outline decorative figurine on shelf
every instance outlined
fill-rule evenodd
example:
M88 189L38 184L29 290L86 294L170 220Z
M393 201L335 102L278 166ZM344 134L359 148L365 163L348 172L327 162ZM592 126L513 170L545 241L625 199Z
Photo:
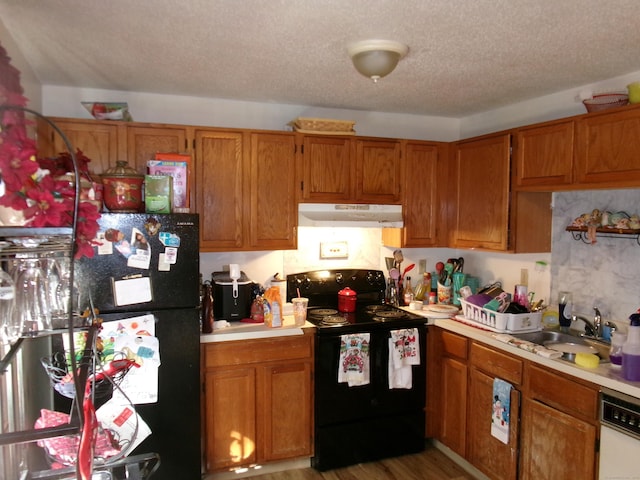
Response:
M20 71L11 65L10 60L4 48L0 45L0 207L4 211L0 218L21 222L20 226L39 227L63 227L72 226L75 200L75 185L67 178L59 179L56 173L48 169L62 164L67 157L64 153L56 159L37 159L37 149L36 142L28 136L27 127L31 122L25 118L25 112L38 113L26 109L27 99L20 84ZM99 208L90 201L80 199L77 213L75 254L76 258L84 256L90 257L94 255L94 240L98 230ZM84 173L88 159L79 150L77 156L81 160L85 168L78 164L78 171Z

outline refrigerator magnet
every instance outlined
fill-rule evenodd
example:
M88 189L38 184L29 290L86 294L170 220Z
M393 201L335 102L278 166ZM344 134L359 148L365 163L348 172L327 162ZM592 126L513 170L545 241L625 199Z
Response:
M117 306L122 306L143 303L147 303L152 301L152 293L150 277L138 277L132 278L118 280L112 279L112 284L114 299L114 304Z

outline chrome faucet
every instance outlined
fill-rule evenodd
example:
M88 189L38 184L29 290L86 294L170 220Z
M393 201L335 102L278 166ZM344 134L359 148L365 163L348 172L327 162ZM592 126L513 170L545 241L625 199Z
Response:
M603 326L601 313L597 307L593 307L594 309L594 317L592 321L581 315L572 315L572 323L581 320L585 325L585 335L598 339L602 338L603 334Z

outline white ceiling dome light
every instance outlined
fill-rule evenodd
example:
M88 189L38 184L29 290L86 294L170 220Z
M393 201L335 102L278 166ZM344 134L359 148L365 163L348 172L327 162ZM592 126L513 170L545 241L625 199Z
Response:
M399 60L405 56L409 50L408 46L395 41L383 40L365 40L348 45L348 52L356 69L363 75L370 78L375 82L392 72L398 64Z

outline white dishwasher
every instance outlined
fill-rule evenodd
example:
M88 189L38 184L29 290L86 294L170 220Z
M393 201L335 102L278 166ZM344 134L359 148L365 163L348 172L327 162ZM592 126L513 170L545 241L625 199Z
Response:
M622 393L602 388L600 414L601 426L600 443L599 480L640 480L640 400Z

